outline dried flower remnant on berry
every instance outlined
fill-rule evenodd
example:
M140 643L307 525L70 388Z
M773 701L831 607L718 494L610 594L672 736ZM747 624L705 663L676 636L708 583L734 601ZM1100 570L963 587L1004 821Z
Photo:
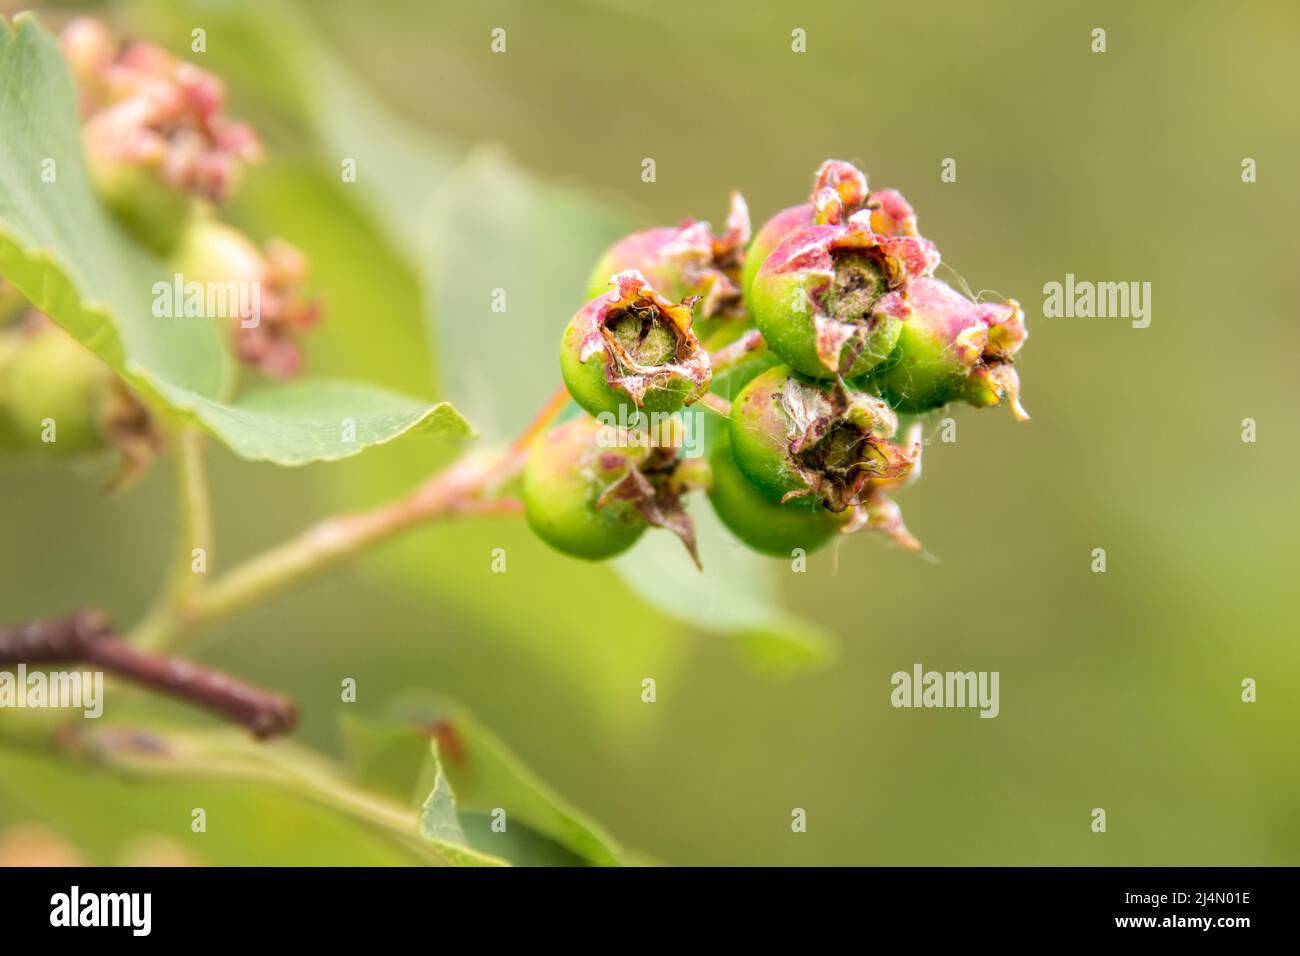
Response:
M791 426L787 442L790 465L806 487L785 493L783 501L811 495L832 512L839 513L860 503L862 492L869 482L896 481L907 476L916 466L919 448L904 449L888 440L897 429L897 420L884 402L865 393L851 393L837 383L827 389L789 377L784 384L778 400Z
M853 508L850 519L839 529L843 535L867 531L878 531L907 550L920 551L922 544L906 527L901 510L890 493L915 482L921 476L922 430L918 422L910 427L902 445L904 454L913 464L903 473L892 477L870 478L859 491L858 504Z
M308 259L297 247L276 238L267 242L265 254L237 229L219 222L200 218L186 230L172 259L172 266L186 281L238 290L239 295L228 298L226 313L215 316L227 325L237 359L267 376L280 379L291 378L301 371L304 359L301 337L321 320L320 304L302 293L309 269ZM240 308L252 302L255 293L258 313L254 316L241 315Z
M672 444L654 446L647 444L642 458L627 460L627 471L604 489L596 505L601 509L612 502L629 502L650 526L669 530L681 540L697 567L702 567L698 553L694 525L684 506L684 498L689 492L706 488L708 484L707 469L698 468L699 463L678 457L677 448Z
M895 189L869 191L866 174L852 164L841 160L827 160L816 173L810 201L781 210L762 225L746 253L743 269L743 287L746 298L750 294L755 276L768 256L789 235L814 225L839 225L861 211L869 213L871 230L883 236L919 236L915 213L908 201Z
M871 482L884 483L903 479L913 471L919 458L919 446L903 448L890 441L897 428L897 419L887 404L875 396L846 389L842 384L811 381L792 374L788 368L777 367L759 375L745 387L732 405L729 434L735 460L745 475L771 499L784 503L809 498L836 515L860 504Z
M870 227L870 212L862 209L842 225L815 225L788 236L768 257L754 281L750 305L768 346L799 372L817 378L860 377L885 360L893 349L909 312L906 294L914 279L932 273L940 259L935 245L922 237L881 235Z
M576 401L593 414L615 411L629 401L638 409L671 412L707 393L711 380L710 360L692 330L691 298L676 304L658 293L637 270L628 270L614 276L615 289L589 302L577 314L565 332L561 360L565 380Z

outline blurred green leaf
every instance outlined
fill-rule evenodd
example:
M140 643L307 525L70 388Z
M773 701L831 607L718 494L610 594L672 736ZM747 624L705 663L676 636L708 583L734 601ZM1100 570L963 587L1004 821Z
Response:
M343 724L356 781L380 787L386 794L407 800L413 789L426 788L420 802L422 834L447 846L467 845L519 865L555 864L621 866L622 851L607 833L537 778L500 740L462 711L448 717L446 709L435 705L419 705L420 718L388 722L349 718ZM505 830L493 826L494 814L504 811Z
M210 773L182 772L172 775L123 774L65 752L0 744L0 835L7 823L17 820L37 822L63 836L96 865L118 865L143 848L165 848L170 856L187 857L198 865L409 865L426 857L427 852L413 849L419 840L402 843L365 821L268 781L224 776L214 764ZM193 832L191 811L199 807L206 812L207 832ZM413 813L410 817L412 837L417 823Z
M363 448L387 443L402 435L419 433L467 436L473 432L459 412L446 402L430 404L375 386L328 380L306 380L251 392L235 406L206 401L201 407L204 421L217 430L227 445L243 458L289 465L336 460L358 453Z
M287 465L344 458L411 432L469 433L466 422L448 405L429 405L373 386L327 381L307 381L265 388L232 404L224 400L233 385L233 368L214 323L154 318L149 295L165 270L112 223L91 189L86 172L72 80L53 40L32 17L21 15L0 29L0 139L7 145L0 167L0 274L144 394L199 423L240 456ZM57 180L41 181L48 160L54 160Z
M440 724L438 736L441 763L457 793L460 806L487 813L499 807L506 812L507 831L515 820L547 837L593 865L608 866L621 865L621 850L610 835L551 789L518 760L498 738L467 715L460 714Z
M616 568L632 590L647 603L703 629L732 636L738 649L763 672L773 676L786 676L827 663L833 655L833 639L821 629L783 610L772 598L779 593L776 570L788 564L755 553L732 536L704 500L690 503L703 570L698 570L688 558L676 537L666 534L645 534L628 553L613 560Z
M440 353L442 377L450 396L490 437L507 440L519 432L560 384L558 342L567 323L584 302L585 282L592 266L607 246L630 227L625 216L568 188L539 182L496 150L485 149L472 155L444 186L429 223L424 275L429 322Z

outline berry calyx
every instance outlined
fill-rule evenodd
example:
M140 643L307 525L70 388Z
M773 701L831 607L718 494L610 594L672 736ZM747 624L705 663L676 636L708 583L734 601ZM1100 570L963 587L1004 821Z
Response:
M784 502L807 497L835 514L861 504L869 484L906 478L919 460L919 442L905 449L888 440L897 430L897 419L886 403L873 395L848 391L840 384L804 379L785 367L775 367L753 379L733 402L730 418L730 440L736 462L743 474L772 500Z
M756 551L778 557L790 557L795 548L811 553L821 548L846 525L845 516L835 514L818 505L811 497L797 498L784 503L774 501L747 478L737 465L732 453L728 436L724 432L716 442L709 458L712 476L708 496L718 518L737 538Z
M698 565L693 525L681 505L682 496L701 485L703 479L677 457L676 447L650 445L644 436L600 424L587 416L565 423L542 436L532 446L522 480L526 521L537 535L562 553L589 560L607 559L628 549L649 526L668 528L679 536Z
M716 318L734 318L742 315L740 275L744 249L750 238L750 218L743 196L733 192L725 230L719 235L714 236L708 222L688 218L676 227L655 228L634 233L619 240L601 257L588 281L588 299L594 299L608 292L617 274L632 270L640 272L651 286L669 300L678 301L694 296L697 301L694 310L697 323Z
M745 256L742 285L746 301L751 294L754 278L768 256L789 235L813 225L843 223L856 213L868 209L872 231L889 236L918 236L916 214L901 193L892 189L869 191L865 173L851 163L828 159L816 173L809 202L784 209L774 215L758 230Z
M1029 417L1019 400L1019 379L1013 363L1015 355L1028 336L1019 303L976 303L936 278L921 278L911 285L908 296L910 314L899 337L898 348L888 364L873 374L870 380L895 409L911 413L922 412L962 399L976 406L997 405L1005 396L1020 421Z
M658 293L638 270L630 270L614 275L615 290L604 293L581 308L564 332L561 349L561 372L573 399L592 415L633 413L638 409L669 414L707 393L712 376L708 357L692 330L691 299L677 305Z
M754 280L749 306L769 348L801 374L820 379L861 377L886 360L895 346L909 313L906 292L916 278L930 274L940 261L935 245L920 237L893 237L872 231L869 212L863 210L841 225L814 225L786 237L767 258Z

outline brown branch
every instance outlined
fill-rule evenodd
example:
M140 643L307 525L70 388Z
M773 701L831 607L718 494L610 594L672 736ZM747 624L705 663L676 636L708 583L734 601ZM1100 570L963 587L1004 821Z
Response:
M0 631L0 666L20 664L86 663L131 682L206 709L246 727L260 740L290 732L298 721L298 709L291 700L246 683L224 673L180 659L143 652L115 635L104 616L91 610L64 617L37 621Z

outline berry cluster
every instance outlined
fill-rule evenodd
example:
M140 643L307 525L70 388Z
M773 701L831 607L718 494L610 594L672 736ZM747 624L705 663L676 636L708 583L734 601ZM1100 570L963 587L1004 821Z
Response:
M80 17L69 23L60 42L79 88L88 171L100 197L135 237L166 259L172 273L180 274L186 283L235 283L231 288L258 289L259 307L255 322L234 312L219 316L229 328L234 351L241 362L275 379L294 376L302 366L301 334L317 322L318 308L299 293L307 268L305 257L288 243L272 241L263 252L239 231L216 220L216 206L233 196L246 164L260 162L263 148L250 125L226 117L226 87L220 78L145 41L117 42L102 22Z
M263 250L237 229L218 220L217 207L236 190L244 165L261 159L261 147L253 128L225 116L226 91L221 79L146 42L117 40L103 23L86 17L71 20L60 42L78 87L87 170L98 196L125 230L162 260L181 291L166 302L174 317L191 316L193 307L222 325L240 362L266 376L283 379L297 375L303 364L302 334L319 321L318 305L300 292L309 266L304 255L288 243L271 239ZM147 410L110 369L0 280L0 450L68 457L112 450L120 455L121 470L113 482L119 486L135 479L151 462L163 441L163 431ZM210 314L204 290L222 289L224 305ZM256 301L256 314L245 314L247 301Z
M611 557L629 548L649 525L677 532L695 558L693 526L683 504L690 491L704 490L722 522L752 549L777 556L816 550L837 534L877 529L910 549L919 549L890 494L920 475L921 426L913 419L900 441L900 416L916 416L960 400L979 407L1008 401L1018 419L1026 419L1013 360L1028 334L1017 302L977 303L933 276L940 258L936 245L919 234L913 208L897 190L870 191L865 174L850 163L831 160L819 169L809 201L776 213L752 238L745 201L735 194L724 233L714 236L706 222L693 220L624 237L601 258L590 281L589 299L563 332L560 366L570 396L587 413L538 438L525 471L524 494L528 522L538 535L562 552L590 560ZM697 402L725 418L705 462L683 455L681 409Z

